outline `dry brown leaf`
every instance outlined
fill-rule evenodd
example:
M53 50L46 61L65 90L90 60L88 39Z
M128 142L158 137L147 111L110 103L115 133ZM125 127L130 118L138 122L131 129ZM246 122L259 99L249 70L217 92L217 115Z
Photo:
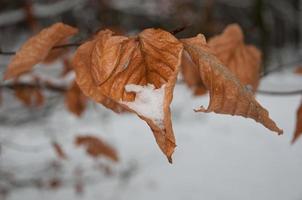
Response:
M295 74L302 75L302 66L300 66L296 68L294 72Z
M194 94L195 95L200 96L198 95L203 95L207 93L207 89L205 87L199 74L198 68L191 59L187 52L185 51L184 50L182 57L181 71L182 73L183 79L190 89L192 89Z
M106 106L114 110L116 106L124 107L135 113L142 119L146 121L152 130L159 146L168 158L170 162L175 146L175 140L172 128L170 110L169 106L171 102L174 88L181 60L183 46L174 36L167 32L159 29L146 29L136 37L114 36L112 32L108 30L99 32L95 39L86 43L79 47L73 60L73 65L76 72L76 79L79 86L85 95ZM155 95L144 96L146 90ZM156 105L152 107L148 101L155 101ZM136 107L139 100L142 105L141 109ZM147 109L156 109L151 112L147 113ZM158 111L160 117L154 116ZM109 101L110 106L106 105ZM157 100L160 104L156 104Z
M88 59L91 57L91 53L94 43L95 42L87 42L82 45L78 48L72 61L72 66L73 66L76 73L76 79L77 83L84 94L85 95L95 101L102 104L106 107L118 113L125 111L125 109L117 103L109 98L102 94L102 90L96 86L93 80L90 69L91 63L91 59Z
M278 133L282 134L283 131L276 126L275 122L270 119L268 111L264 108L256 101L252 92L247 88L242 85L235 75L218 60L214 55L212 51L206 42L204 37L200 34L195 37L182 40L186 51L190 54L193 62L199 67L199 71L203 82L209 91L210 97L210 102L208 108L206 109L202 107L196 111L203 112L212 112L223 114L238 115L254 119L255 121L259 122L269 129Z
M250 85L255 93L259 83L260 78L261 58L261 53L255 46L251 45L246 45L244 42L244 36L242 31L239 25L235 24L230 24L232 25L227 26L222 34L214 37L209 40L209 46L214 50L215 54L218 58L225 66L229 68L232 73L234 73L243 85Z
M297 111L296 127L295 130L294 135L292 141L293 144L301 135L302 133L302 103L301 103Z
M43 61L43 63L49 64L53 62L67 54L69 50L68 48L54 48L56 49L51 49L48 54L46 58ZM54 45L57 46L63 45L67 44L67 42L65 39L64 41L60 42Z
M25 106L34 107L38 107L43 105L44 103L44 97L40 89L39 88L31 87L22 86L13 88L14 89L15 97L21 101Z
M42 62L46 58L53 47L61 42L65 40L69 37L75 34L78 30L68 25L61 23L57 23L41 31L41 32L27 40L23 45L17 52L10 63L4 75L5 80L17 77L18 76L31 70L36 63Z
M64 151L60 144L56 142L52 142L51 144L58 158L65 159L67 159L67 156Z
M118 157L116 150L111 146L103 141L101 139L94 136L88 135L84 135L86 136L77 136L75 140L75 144L78 146L83 146L86 148L86 152L91 156L95 158L102 156L104 156L114 161L118 161L119 160Z
M71 86L67 91L65 94L65 104L69 111L71 112L79 117L84 111L86 107L87 98L84 96L82 92L78 86L76 82L73 82Z

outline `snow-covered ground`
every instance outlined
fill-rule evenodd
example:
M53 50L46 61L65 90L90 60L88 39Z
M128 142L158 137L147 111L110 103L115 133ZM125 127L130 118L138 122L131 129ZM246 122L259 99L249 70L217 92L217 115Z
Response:
M54 111L45 118L15 126L0 125L0 136L2 141L6 138L20 145L29 151L20 151L12 144L3 146L0 158L1 169L10 169L20 178L25 178L39 176L46 172L42 170L45 163L56 158L49 142L50 138L57 140L65 150L69 158L67 161L59 161L63 166L63 178L70 179L75 168L81 166L84 170L85 176L94 178L87 183L83 195L77 195L69 184L56 190L37 189L30 187L16 189L8 196L9 200L29 199L58 200L80 199L95 200L99 199L122 200L155 200L168 199L181 200L185 199L194 200L204 199L209 200L223 199L232 200L266 200L270 199L279 200L297 200L302 199L302 139L292 146L290 142L294 130L296 110L301 100L301 96L293 96L281 97L258 95L257 99L270 111L270 115L284 131L284 135L278 136L251 120L242 118L212 114L195 113L192 109L202 105L207 105L208 97L193 97L187 87L179 84L176 88L172 107L174 131L176 136L177 146L174 156L174 163L170 165L155 143L151 130L145 123L133 114L118 115L92 103L81 119L77 118L64 109L63 100L56 106ZM94 169L95 162L85 154L84 150L73 145L74 135L87 133L98 135L115 147L119 151L120 162L116 164L108 163L113 168L114 174L108 177ZM261 84L261 89L272 89L301 88L302 78L288 73L270 75Z

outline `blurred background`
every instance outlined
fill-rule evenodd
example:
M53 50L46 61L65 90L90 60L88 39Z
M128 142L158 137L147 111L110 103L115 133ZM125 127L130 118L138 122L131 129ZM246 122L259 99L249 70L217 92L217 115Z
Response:
M79 117L69 112L64 105L65 92L43 90L43 105L29 106L15 89L6 87L1 80L0 133L0 199L96 199L231 199L275 199L302 200L302 141L298 141L294 146L289 145L295 126L296 110L300 102L300 96L272 96L260 95L256 97L269 110L272 117L286 133L281 138L273 135L255 122L238 117L220 116L212 114L196 114L191 110L201 105L207 105L208 96L195 97L185 85L177 84L172 106L174 129L178 146L175 153L173 165L168 164L156 145L149 127L134 116L129 114L117 115L97 104L89 101L83 114ZM291 72L302 64L301 50L302 28L302 0L121 0L0 0L0 79L11 57L2 53L16 51L25 40L43 28L57 22L63 22L79 28L80 32L71 42L77 43L89 37L101 29L109 28L120 34L133 35L146 28L155 27L170 31L184 29L175 36L179 38L193 36L201 32L208 38L221 33L227 24L238 23L245 33L245 41L258 47L263 53L263 73L278 69L277 73L269 74L262 80L260 89L272 91L288 91L302 88L302 77ZM96 158L87 155L84 149L76 146L73 140L79 135L93 135L99 137L115 149L119 158L117 162L104 157ZM54 82L59 85L68 85L74 76L59 76L66 67L67 60L62 58L48 63L39 64L34 75ZM64 151L67 158L62 158L57 151Z

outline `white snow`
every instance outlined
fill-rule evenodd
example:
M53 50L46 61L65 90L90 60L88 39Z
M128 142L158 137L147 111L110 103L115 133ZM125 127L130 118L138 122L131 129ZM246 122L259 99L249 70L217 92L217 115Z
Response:
M50 115L42 120L34 121L24 124L8 126L0 124L0 140L11 139L21 146L43 148L39 151L21 151L14 148L10 145L3 145L0 157L0 167L14 172L16 177L35 177L44 173L45 163L56 157L49 144L49 137L54 134L70 159L63 162L64 172L64 178L70 179L74 168L80 166L84 168L85 176L92 177L93 181L89 181L82 196L77 196L71 186L64 186L56 190L30 188L16 189L9 195L8 200L32 199L54 200L70 200L77 199L94 200L98 199L111 200L145 200L166 199L181 200L185 199L196 200L202 199L209 200L223 199L228 200L266 200L270 199L279 200L296 200L302 198L302 175L301 171L302 161L302 137L294 146L290 145L295 125L296 112L302 96L286 96L282 97L257 95L259 102L269 110L271 116L284 131L284 135L278 136L252 120L224 115L197 113L193 112L193 108L203 105L207 105L208 97L193 97L186 86L178 84L175 89L172 105L173 125L177 143L173 165L168 164L165 157L158 148L148 126L132 114L126 115L116 115L111 111L100 106L91 105L80 120L67 112L63 105L63 99ZM80 133L88 133L97 135L114 146L119 153L121 160L114 168L115 175L108 177L97 171L93 160L86 156L83 149L73 146L74 136ZM273 74L261 83L261 89L286 89L286 85L297 88L302 85L302 80L301 76L292 75L293 79L287 78L289 74ZM144 91L149 90L131 86L129 90ZM1 106L14 104L10 100ZM8 111L2 115L11 115ZM21 112L21 108L13 112ZM128 177L127 181L120 177Z
M149 84L144 86L132 84L129 84L125 86L125 90L128 92L135 92L136 96L134 101L130 102L121 101L121 103L127 106L138 113L138 114L150 119L157 125L160 127L164 126L163 125L163 120L164 116L163 109L164 96L165 88L165 84L162 85L161 88L155 89L154 85L153 84Z

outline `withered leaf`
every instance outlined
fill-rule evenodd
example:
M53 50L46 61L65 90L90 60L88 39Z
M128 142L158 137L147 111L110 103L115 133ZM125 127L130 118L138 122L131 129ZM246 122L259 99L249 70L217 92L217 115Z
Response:
M102 89L96 86L93 80L90 68L91 64L91 52L94 45L94 42L86 42L78 48L73 59L72 60L72 65L76 73L76 79L77 83L84 95L112 110L118 113L125 111L125 109L117 103L109 98L102 94Z
M106 143L104 141L97 137L89 135L85 135L81 136L77 136L75 140L75 144L78 146L82 146L86 148L86 152L91 156L95 158L102 156L104 156L112 160L113 161L119 161L118 156L116 151L113 147Z
M71 86L67 91L65 94L65 104L69 111L78 116L82 116L81 115L84 111L86 107L87 98L83 94L82 92L75 81L74 81Z
M302 75L302 66L300 66L296 68L294 72L295 74Z
M44 97L40 89L40 88L33 87L29 86L22 86L18 87L13 87L14 91L15 97L22 102L25 106L34 107L38 107L43 105L44 103Z
M191 58L187 52L185 51L184 50L182 57L181 71L182 73L183 79L187 85L191 90L193 90L194 95L198 95L197 96L206 94L207 90L205 87L199 74L199 72L198 68L191 59Z
M278 133L282 134L283 131L276 126L275 122L270 119L268 111L264 108L256 101L252 92L241 84L237 77L214 56L213 52L207 44L203 36L199 34L195 37L182 40L185 49L190 55L193 61L199 68L199 72L203 82L209 91L210 97L210 102L208 108L206 109L202 107L196 111L203 112L212 112L223 114L238 115L254 119L255 121L259 122L269 129Z
M55 152L58 157L59 158L63 159L67 159L67 156L64 151L60 144L56 142L52 142L51 144Z
M294 135L292 141L293 144L301 135L302 133L302 103L301 103L297 111L296 127L295 130Z
M169 106L171 102L174 88L181 61L183 46L174 36L167 32L159 29L146 29L134 37L116 36L110 30L100 31L93 41L85 42L77 51L73 61L73 65L76 72L77 82L84 94L114 110L117 105L135 113L142 119L146 121L152 130L159 146L170 161L176 145L171 122L171 115ZM108 101L115 106L111 107L107 105ZM155 105L149 105L151 101ZM147 95L151 93L156 95Z
M69 50L68 48L54 48L56 49L51 49L46 57L43 61L43 63L49 64L53 62L67 54ZM54 45L57 46L63 45L67 44L67 42L65 39L64 41L60 42Z
M60 43L76 33L77 33L77 29L65 24L61 23L57 23L41 31L41 32L27 40L17 52L10 63L4 75L5 80L17 77L18 76L31 70L35 64L43 61L47 56L51 50L55 45Z
M209 46L214 50L215 54L222 63L237 77L244 86L248 85L252 87L253 92L255 92L258 86L260 77L261 59L261 53L255 46L251 45L246 45L244 41L244 36L242 31L239 25L235 24L230 24L232 25L227 26L222 34L214 37L209 40Z

